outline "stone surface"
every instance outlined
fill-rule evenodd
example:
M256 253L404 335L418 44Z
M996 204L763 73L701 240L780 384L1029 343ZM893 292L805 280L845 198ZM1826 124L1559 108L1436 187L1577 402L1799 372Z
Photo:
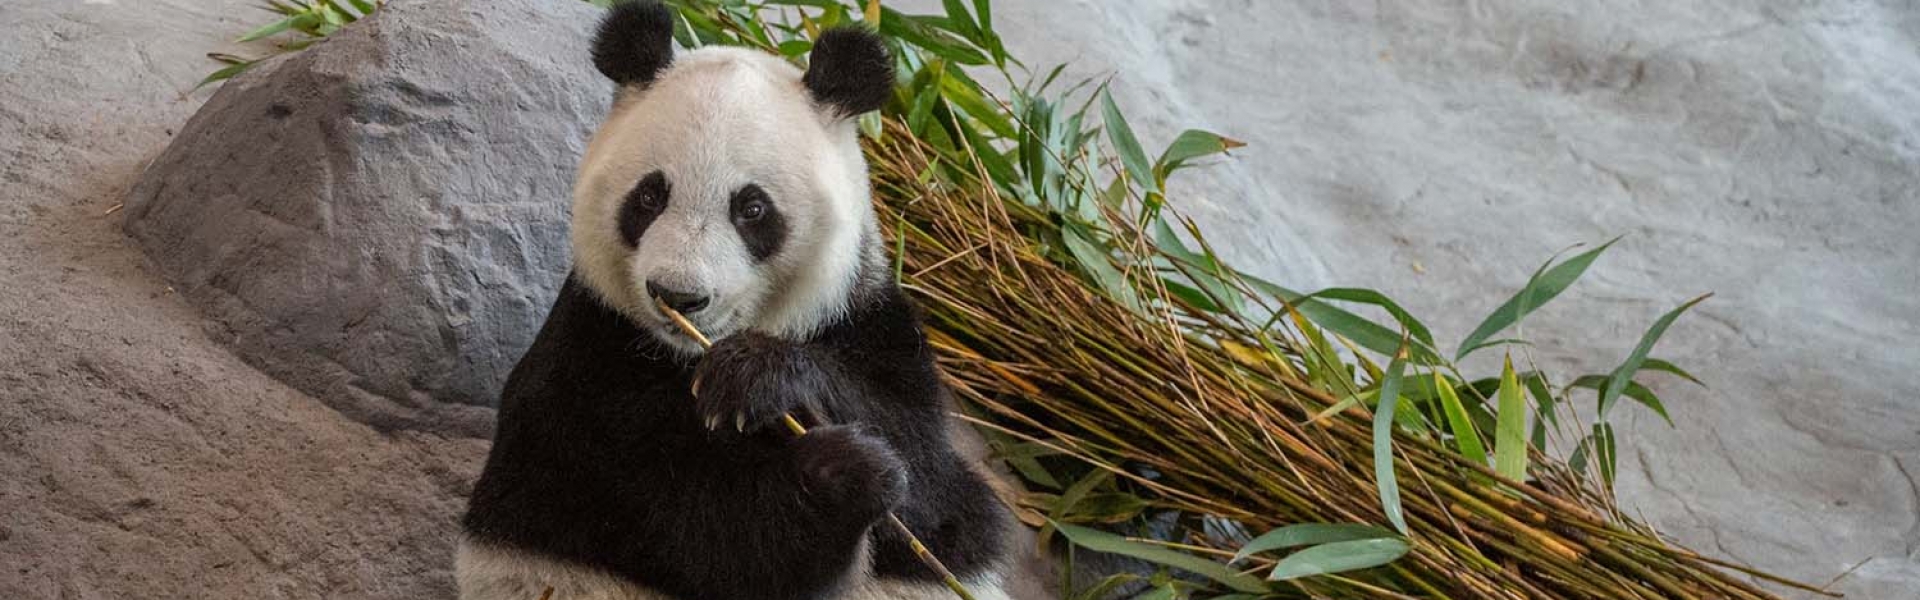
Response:
M140 173L209 94L189 91L215 65L203 55L211 50L258 55L262 48L236 48L227 42L262 18L250 0L48 1L0 2L0 597L33 599L200 598L450 598L454 523L487 448L484 440L417 432L381 433L272 378L239 359L220 340L226 336L156 273L120 228L126 211L116 209Z
M509 2L404 2L303 52L264 63L223 85L147 169L126 199L126 228L175 288L218 324L215 334L255 366L355 418L384 429L424 429L482 435L490 432L490 412L471 408L493 404L500 385L536 331L567 268L566 218L575 163L613 94L585 57L597 9L576 0L518 0Z

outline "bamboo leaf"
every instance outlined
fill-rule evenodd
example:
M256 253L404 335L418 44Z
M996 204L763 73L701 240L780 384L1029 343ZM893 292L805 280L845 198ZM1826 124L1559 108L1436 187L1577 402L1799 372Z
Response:
M1258 579L1235 571L1222 563L1182 552L1163 546L1133 540L1108 532L1056 522L1053 527L1075 544L1093 551L1121 555L1193 573L1222 584L1234 590L1250 593L1262 593L1267 591L1267 586Z
M1280 561L1269 576L1270 580L1281 581L1375 567L1387 564L1406 554L1410 548L1406 541L1396 538L1336 542L1317 546L1297 552Z
M1664 314L1644 333L1639 342L1626 360L1613 371L1608 385L1600 391L1599 408L1600 419L1604 422L1613 402L1627 387L1633 376L1647 359L1647 355L1669 327L1682 313L1710 297L1710 293L1695 298ZM1672 420L1666 416L1664 407L1658 410L1671 426Z
M295 24L311 18L308 14L297 14L274 22L256 29L236 39L236 44L258 40L291 29Z
M922 21L883 5L881 9L881 19L878 23L880 31L885 36L892 37L921 50L957 63L972 66L986 65L992 62L988 57L982 54L963 39L956 37L951 33L930 27Z
M1393 330L1358 315L1292 290L1250 275L1244 272L1234 271L1239 278L1253 288L1288 304L1322 327L1352 341L1360 346L1387 356L1392 356L1399 351L1403 337ZM1410 352L1410 363L1422 365L1438 363L1438 357L1414 347Z
M1108 134L1110 143L1118 154L1125 171L1145 193L1158 193L1160 189L1154 177L1152 168L1139 142L1119 109L1113 100L1110 92L1103 89L1100 94L1104 128Z
M1399 392L1407 358L1404 346L1390 363L1380 388L1380 399L1374 415L1373 434L1374 473L1383 512L1396 529L1404 535L1408 530L1403 513L1393 463L1392 434L1394 423L1394 415L1400 399Z
M1302 299L1328 299L1362 303L1377 306L1385 310L1404 328L1409 332L1413 340L1419 344L1410 350L1416 356L1422 356L1427 359L1415 361L1423 364L1437 362L1437 348L1427 327L1398 304L1378 291L1359 288L1328 288L1307 295Z
M252 66L254 62L243 62L229 65L213 72L197 83L194 89L198 89L212 83L229 79L243 72Z
M1183 167L1189 160L1215 154L1225 153L1234 148L1244 147L1245 143L1210 132L1196 129L1189 129L1181 133L1163 152L1154 165L1155 175L1163 180L1173 172Z
M1675 425L1663 403L1651 390L1636 382L1628 381L1619 393L1611 393L1612 384L1609 376L1587 375L1577 379L1567 387L1593 389L1603 398L1608 398L1608 402L1617 401L1618 396L1623 395L1646 406L1664 419L1671 426ZM1600 406L1600 412L1604 414L1612 408L1611 403Z
M1111 264L1109 251L1091 239L1093 234L1077 223L1061 228L1061 236L1065 246L1090 279L1112 299L1138 312L1139 308L1139 299L1132 287L1127 284L1125 275Z
M1461 344L1454 360L1460 360L1480 345L1482 341L1516 323L1529 313L1551 300L1577 280L1597 257L1621 238L1617 237L1594 249L1554 266L1551 261L1537 272L1522 289L1488 316Z
M1689 372L1666 360L1649 357L1643 363L1642 370L1651 370L1665 372L1680 377L1685 380L1707 388L1704 382Z
M1357 540L1397 538L1393 532L1371 525L1346 523L1330 524L1311 523L1286 526L1272 530L1251 540L1236 553L1229 563L1235 563L1256 554L1273 550Z
M1498 390L1496 439L1495 448L1495 471L1503 477L1516 481L1524 481L1528 460L1525 428L1526 406L1524 397L1509 356L1505 361Z
M1480 465L1487 465L1487 455L1481 439L1452 385L1440 374L1436 372L1433 376L1435 381L1435 388L1455 442L1456 446L1464 457Z
M791 58L797 56L807 53L813 46L812 42L804 39L795 39L782 42L776 47L777 52L783 56Z
M1593 425L1592 448L1604 482L1609 489L1613 487L1617 465L1617 458L1613 428L1609 423L1601 422Z

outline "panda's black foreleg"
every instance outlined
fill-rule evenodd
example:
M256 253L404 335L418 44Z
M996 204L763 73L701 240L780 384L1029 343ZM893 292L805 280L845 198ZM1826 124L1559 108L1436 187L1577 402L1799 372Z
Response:
M660 517L644 519L645 530L627 538L633 553L625 563L641 567L640 580L682 600L736 599L811 600L831 597L866 560L865 534L905 495L907 475L905 465L882 439L850 424L816 428L805 436L774 443L761 443L781 431L711 446L712 462L675 465L671 488L628 493L630 499L644 498L647 512Z
M696 412L708 430L751 434L776 425L789 413L818 413L844 383L825 355L806 345L747 331L716 341L703 357L696 371Z

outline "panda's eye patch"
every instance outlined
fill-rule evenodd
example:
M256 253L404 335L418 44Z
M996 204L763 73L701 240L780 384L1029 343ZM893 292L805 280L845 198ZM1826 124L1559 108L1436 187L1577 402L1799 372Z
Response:
M749 184L736 191L730 199L730 211L735 228L755 260L764 260L777 252L783 243L787 234L787 227L784 219L764 189L756 185Z
M636 247L639 239L650 225L666 208L672 188L661 171L654 171L644 177L628 194L620 210L619 219L619 227L622 238L629 247Z

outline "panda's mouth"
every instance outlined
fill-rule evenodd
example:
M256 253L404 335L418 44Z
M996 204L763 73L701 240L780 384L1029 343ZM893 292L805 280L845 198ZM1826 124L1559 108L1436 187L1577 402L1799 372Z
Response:
M669 344L691 352L698 352L711 343L734 333L729 314L720 314L717 307L689 315L683 315L654 303L652 312L656 318L652 328L654 334Z

